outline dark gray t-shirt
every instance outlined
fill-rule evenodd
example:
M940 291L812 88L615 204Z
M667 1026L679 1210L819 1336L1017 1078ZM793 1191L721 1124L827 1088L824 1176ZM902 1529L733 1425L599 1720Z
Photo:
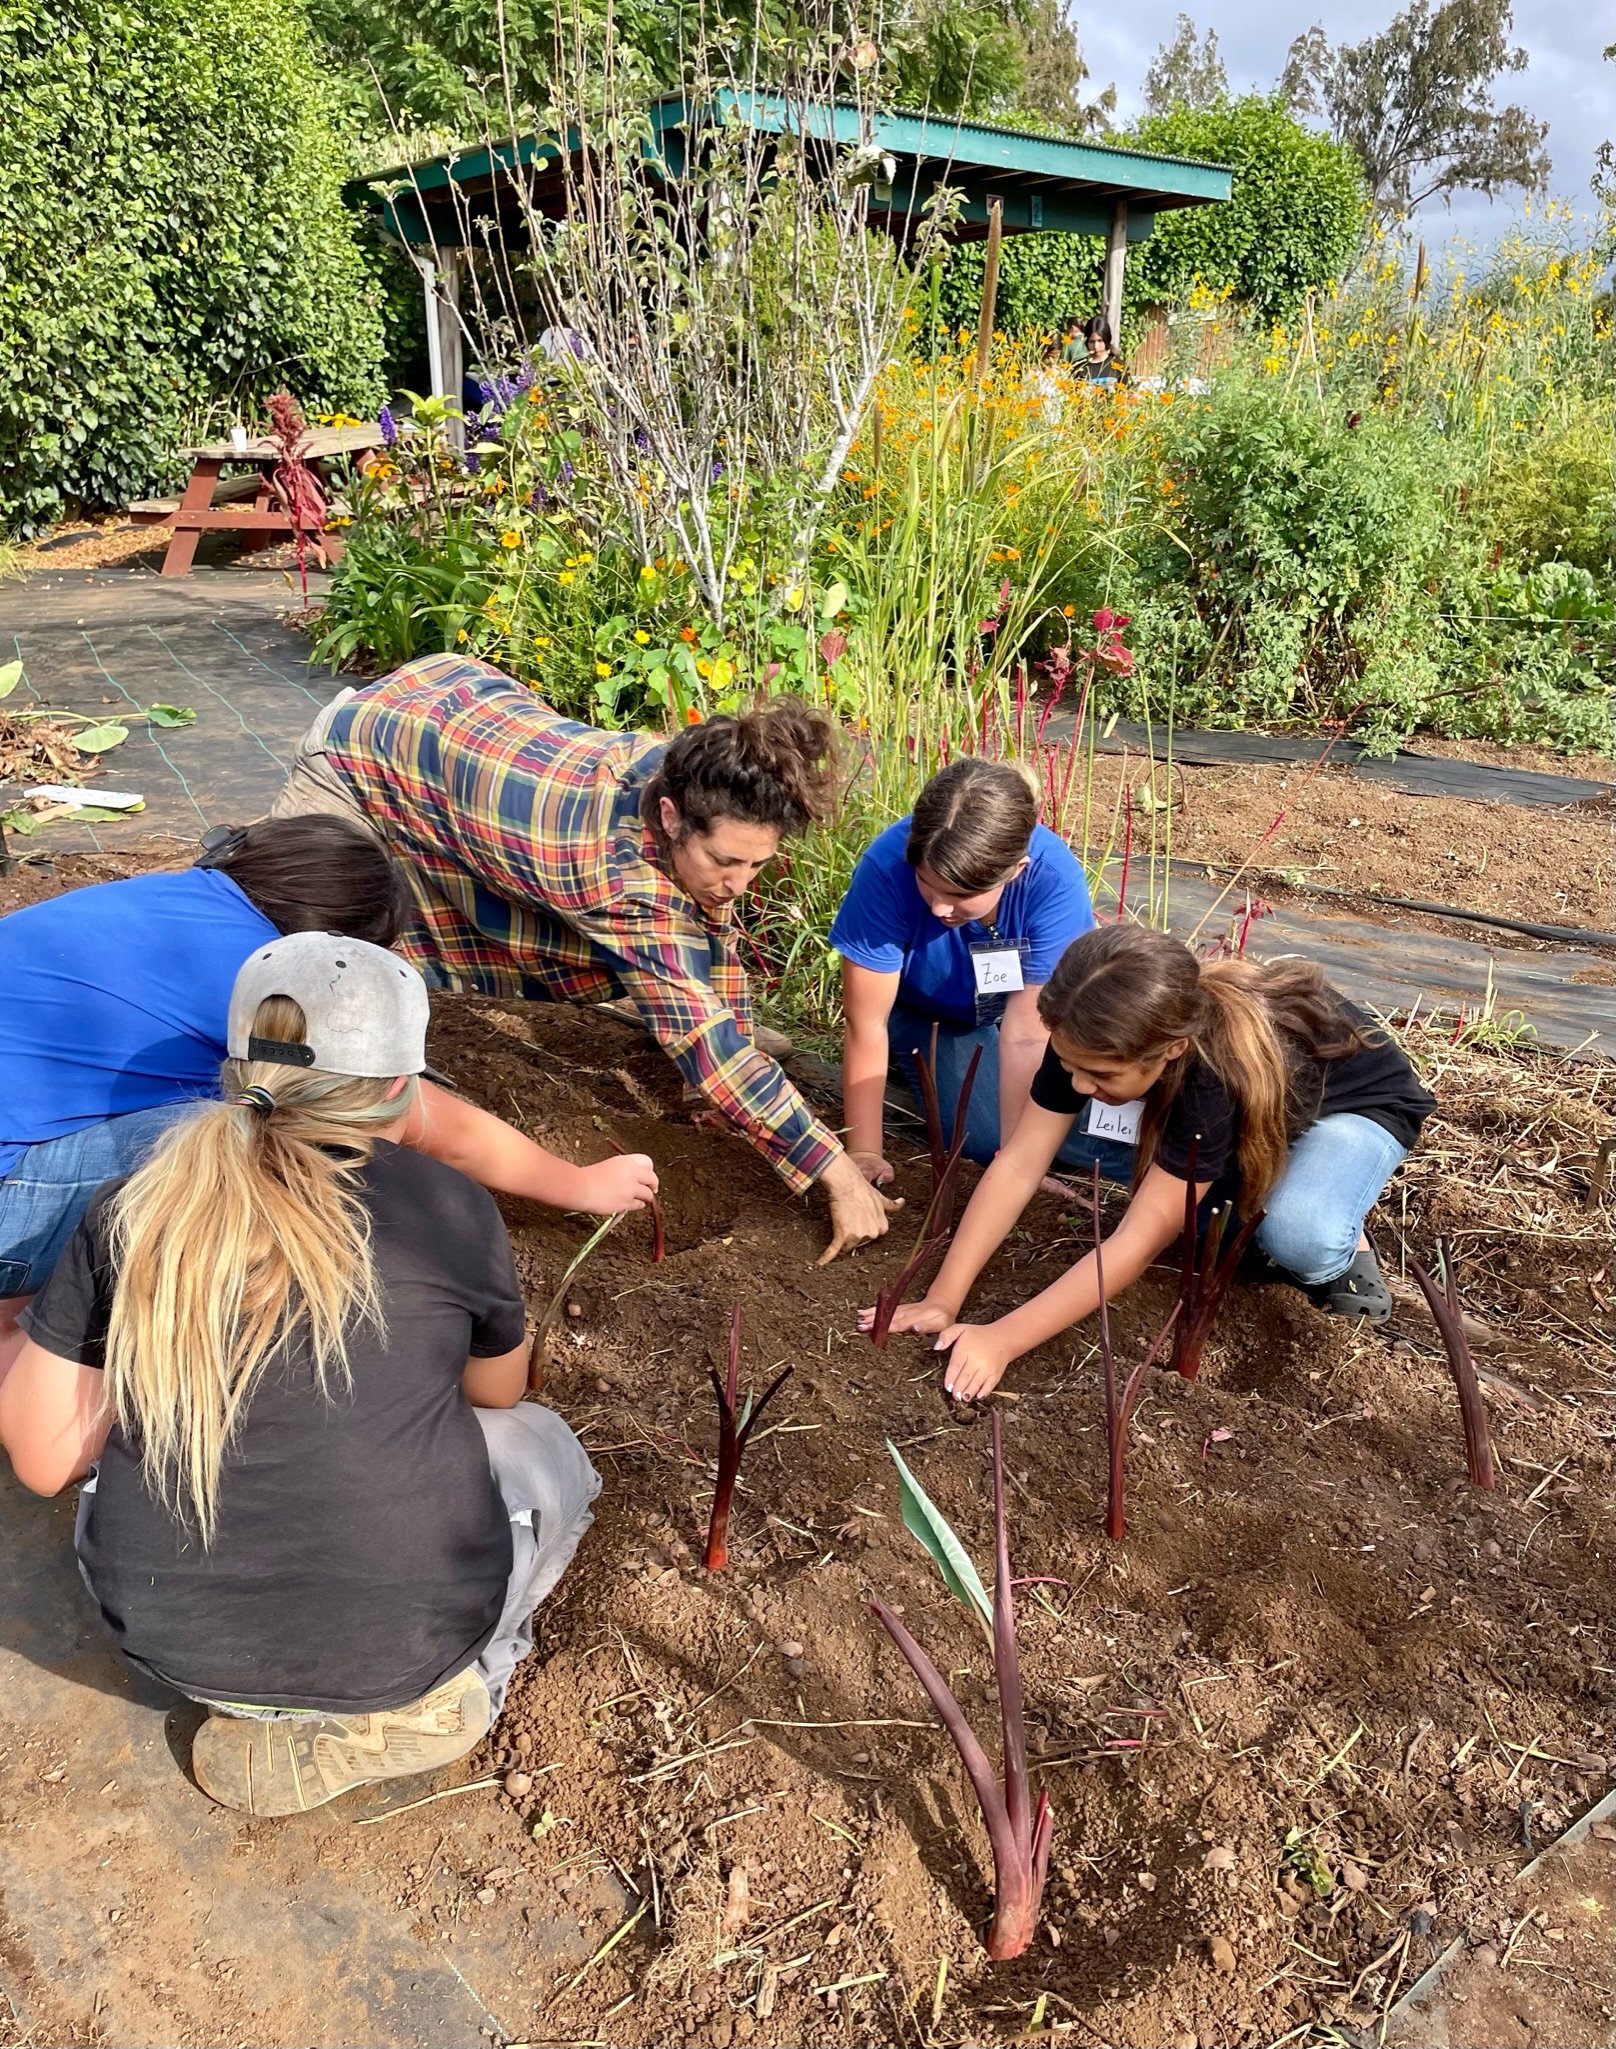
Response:
M217 1530L210 1549L151 1495L141 1477L138 1450L115 1425L103 1451L81 1550L88 1578L121 1648L139 1664L187 1693L258 1705L356 1712L406 1704L475 1660L493 1633L513 1559L508 1517L490 1471L483 1433L460 1387L468 1356L497 1357L522 1342L525 1312L508 1236L491 1195L449 1166L383 1140L361 1175L388 1335L359 1324L349 1334L350 1387L326 1401L314 1387L305 1343L295 1337L268 1360L222 1467ZM99 1369L113 1291L105 1217L116 1182L99 1191L51 1278L22 1320L45 1351Z

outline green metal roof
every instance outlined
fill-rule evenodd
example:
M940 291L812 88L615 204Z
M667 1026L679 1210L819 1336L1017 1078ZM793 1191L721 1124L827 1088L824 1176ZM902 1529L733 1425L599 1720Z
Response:
M1128 202L1130 241L1148 237L1157 213L1227 200L1233 175L1226 167L1090 142L1077 142L983 123L898 111L867 117L850 105L803 109L780 94L723 92L701 108L676 95L651 104L648 149L675 178L683 167L689 129L733 115L765 132L805 131L814 138L850 147L868 140L897 161L893 184L872 189L871 210L897 221L917 211L931 191L944 183L963 195L956 233L963 239L985 232L990 200L999 199L1006 231L1105 232L1118 199ZM408 244L458 247L499 225L507 238L525 225L524 210L509 182L524 173L529 204L540 209L560 191L562 151L559 141L527 136L452 152L351 182L344 190L351 203L378 214L383 226ZM579 148L579 137L568 135L567 152Z

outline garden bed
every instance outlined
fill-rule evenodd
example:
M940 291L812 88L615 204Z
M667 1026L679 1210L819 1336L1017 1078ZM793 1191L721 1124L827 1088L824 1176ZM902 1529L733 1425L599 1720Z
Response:
M1354 1335L1282 1288L1237 1291L1194 1387L1158 1372L1139 1408L1129 1449L1129 1538L1103 1541L1104 1409L1088 1337L1053 1343L1012 1371L1005 1418L1015 1570L1058 1582L1022 1593L1019 1627L1036 1773L1056 1803L1056 1841L1042 1931L1021 1961L990 1969L978 1944L990 1897L985 1842L953 1754L866 1607L872 1591L901 1608L995 1748L990 1669L981 1643L900 1524L888 1436L987 1567L986 1425L950 1414L920 1343L874 1352L853 1328L898 1245L820 1271L818 1217L787 1202L751 1155L680 1123L669 1069L633 1029L561 1010L440 1005L433 1057L475 1095L565 1149L596 1156L608 1138L654 1151L664 1176L669 1257L653 1269L642 1219L620 1226L573 1284L547 1395L584 1435L606 1479L595 1530L540 1622L540 1643L487 1750L468 1767L530 1773L509 1814L498 1912L564 1918L598 1884L585 1955L640 1916L573 1988L558 1965L535 2040L992 2041L1042 2023L1120 2044L1267 2042L1327 2018L1368 2025L1529 1856L1605 1790L1613 1743L1601 1649L1608 1639L1608 1359L1594 1338L1609 1255L1583 1192L1610 1086L1529 1060L1448 1051L1441 1116L1383 1223L1428 1257L1437 1228L1457 1241L1466 1303L1509 1336L1490 1358L1527 1399L1491 1402L1503 1483L1490 1498L1468 1488L1453 1388L1423 1319ZM743 1468L726 1574L700 1568L716 1422L710 1384L737 1301L744 1319L743 1388L795 1365ZM1071 1256L1072 1225L1047 1201L987 1275L982 1304L1009 1304ZM575 1222L511 1206L519 1258L536 1304L580 1240ZM1114 1319L1124 1352L1153 1333L1173 1298L1170 1276L1149 1274Z

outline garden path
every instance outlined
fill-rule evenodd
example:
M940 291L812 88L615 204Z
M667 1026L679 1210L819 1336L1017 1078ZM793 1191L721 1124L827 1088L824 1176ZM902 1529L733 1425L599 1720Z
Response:
M188 845L207 824L247 820L262 811L278 788L314 710L334 692L331 680L307 667L307 639L285 616L301 604L295 580L281 573L236 568L201 571L182 582L141 570L46 572L0 591L0 659L22 655L27 692L57 705L101 714L159 701L195 706L195 726L155 733L136 725L126 743L106 758L105 784L145 795L146 809L127 824L48 828L51 850L125 848L164 836ZM1547 1047L1611 1046L1609 961L1590 945L1535 949L1466 940L1408 915L1382 919L1283 905L1261 929L1264 951L1290 950L1314 959L1349 993L1384 1010L1404 1009L1415 1000L1479 1010L1520 1011ZM1600 783L1433 756L1400 755L1390 764L1353 756L1349 764L1358 775L1405 777L1427 795L1486 796L1508 805L1578 802L1607 793ZM1246 734L1180 734L1173 741L1178 758L1257 759L1252 748L1295 751L1261 758L1313 759L1320 743ZM1174 867L1174 923L1186 929L1209 910L1221 886Z

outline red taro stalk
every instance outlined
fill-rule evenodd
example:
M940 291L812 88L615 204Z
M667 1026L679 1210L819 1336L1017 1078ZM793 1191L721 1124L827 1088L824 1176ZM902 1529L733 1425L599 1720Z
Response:
M996 1779L990 1762L943 1675L889 1608L877 1598L870 1608L909 1663L960 1756L977 1799L990 1840L995 1874L994 1910L986 1941L988 1957L997 1962L1025 1953L1035 1932L1046 1879L1054 1822L1047 1792L1040 1792L1035 1811L1031 1803L1022 1690L1014 1625L1012 1581L1009 1562L1000 1412L991 1415L995 1537L995 1578L993 1604L993 1659L1002 1726L1003 1786Z
M1440 1291L1428 1270L1410 1256L1409 1269L1425 1297L1442 1338L1448 1364L1457 1388L1466 1445L1468 1473L1471 1483L1479 1489L1492 1490L1496 1482L1488 1416L1463 1323L1463 1313L1455 1290L1453 1250L1447 1241L1439 1239L1438 1248L1442 1269L1442 1286Z
M308 593L306 569L307 554L311 541L317 543L327 521L328 507L319 479L307 460L308 426L295 399L285 390L273 394L266 403L270 418L269 438L274 444L279 456L273 471L273 482L293 527L303 597Z
M727 1533L731 1507L742 1456L758 1416L794 1369L788 1364L755 1403L749 1394L738 1418L736 1409L740 1358L741 1311L738 1304L733 1309L726 1380L721 1382L715 1370L708 1370L720 1408L718 1469L704 1562L708 1571L720 1571L728 1564Z
M1261 1210L1240 1225L1228 1247L1219 1254L1229 1210L1214 1209L1197 1257L1198 1200L1196 1175L1199 1138L1191 1141L1187 1166L1185 1222L1181 1246L1180 1312L1171 1365L1184 1378L1193 1382L1198 1376L1204 1347L1236 1269L1266 1214Z
M942 1251L951 1236L958 1171L964 1151L969 1108L982 1048L973 1049L955 1106L951 1145L945 1148L934 1070L937 1030L933 1027L931 1060L916 1052L916 1065L926 1122L933 1177L932 1195L911 1256L892 1286L878 1293L871 1329L872 1342L880 1349L886 1346L892 1320L908 1289L931 1259Z
M1110 1334L1107 1299L1104 1284L1098 1162L1092 1168L1091 1200L1093 1221L1100 1349L1104 1375L1108 1459L1107 1538L1118 1543L1125 1537L1123 1452L1128 1427L1142 1384L1160 1355L1184 1308L1182 1300L1176 1303L1152 1344L1128 1377L1119 1394L1115 1358Z

